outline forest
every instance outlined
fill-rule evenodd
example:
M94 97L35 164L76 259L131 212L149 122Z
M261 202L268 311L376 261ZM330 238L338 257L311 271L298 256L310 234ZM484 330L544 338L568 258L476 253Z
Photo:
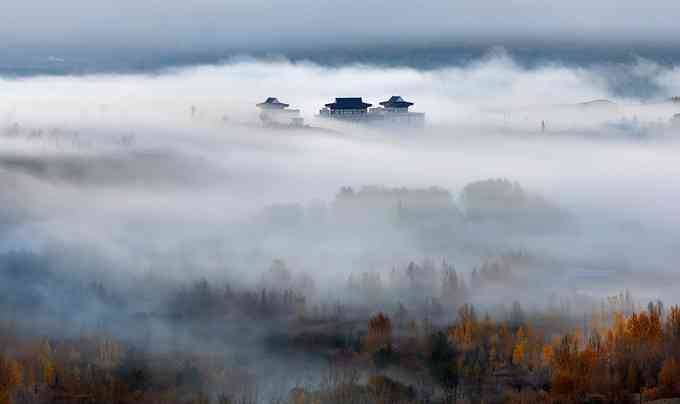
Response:
M575 297L550 295L543 309L525 309L519 301L503 302L485 312L469 302L516 277L519 265L534 260L527 252L515 252L488 260L468 274L457 272L453 264L429 260L394 266L385 277L376 272L351 273L333 296L318 297L318 287L309 275L291 270L283 260L274 260L253 288L241 288L204 279L166 290L156 310L126 317L101 314L95 323L57 335L39 326L38 320L60 314L49 300L15 301L0 299L4 316L0 325L0 402L9 403L355 403L638 403L680 396L680 307L656 301L644 305L628 291L600 299L576 302ZM122 297L102 284L81 285L80 304L120 306ZM40 258L15 255L1 259L3 272ZM74 319L62 315L61 328L76 327ZM589 306L587 313L575 308ZM56 277L46 272L40 278Z

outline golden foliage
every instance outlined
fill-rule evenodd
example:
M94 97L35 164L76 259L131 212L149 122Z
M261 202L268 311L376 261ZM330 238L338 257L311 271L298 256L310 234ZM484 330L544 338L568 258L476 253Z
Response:
M391 342L392 328L391 320L384 313L380 312L374 317L369 320L368 329L368 333L365 339L364 348L366 352L373 353L377 351Z
M680 393L680 365L675 358L671 358L665 360L658 376L658 381L660 389L662 390L664 394L672 395Z
M542 366L548 368L552 366L554 357L554 350L552 345L548 344L547 344L543 346L541 359L542 361Z
M560 370L553 375L552 382L552 390L555 394L564 395L568 395L573 393L575 389L575 381L572 374L566 370Z

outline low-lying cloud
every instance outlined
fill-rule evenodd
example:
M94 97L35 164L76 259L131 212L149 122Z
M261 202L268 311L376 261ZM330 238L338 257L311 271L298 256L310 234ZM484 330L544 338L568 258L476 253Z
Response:
M617 96L606 70L550 65L533 68L519 67L508 54L497 52L469 65L428 71L356 65L337 69L281 60L236 60L223 65L169 71L156 75L102 75L2 80L0 175L3 179L2 250L58 251L60 244L87 251L107 263L92 273L123 284L132 279L181 280L212 276L244 282L255 281L271 260L279 258L313 275L321 285L330 285L357 269L424 257L445 257L465 273L489 256L518 249L560 260L563 265L619 266L636 271L671 271L677 258L672 240L677 239L678 193L670 181L678 176L676 131L669 120L680 108L664 99L675 93L677 70L641 60L625 70L658 84L655 103ZM568 227L517 229L505 222L446 229L418 222L407 233L391 224L349 226L341 221L317 221L310 212L333 211L337 193L342 186L379 185L423 190L435 185L451 192L453 209L464 209L460 196L466 184L491 178L508 178L575 221ZM316 110L337 96L360 96L374 104L396 94L416 103L413 109L427 113L426 129L413 133L337 125L315 118ZM265 129L259 124L255 104L272 95L300 109L310 125L335 128L337 132Z

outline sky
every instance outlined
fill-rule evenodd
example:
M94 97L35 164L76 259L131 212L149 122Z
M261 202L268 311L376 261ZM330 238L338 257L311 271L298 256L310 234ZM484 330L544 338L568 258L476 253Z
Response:
M168 0L65 0L57 2L47 2L40 0L5 0L0 8L0 47L29 51L33 49L161 49L173 51L193 51L262 49L317 48L337 46L357 46L371 44L453 42L504 42L513 39L535 41L572 41L588 43L615 42L641 42L670 43L680 35L680 4L673 0L606 0L592 1L518 0L510 1L488 0L434 0L418 3L406 0L346 2L341 3L322 0L289 0L285 2L258 0L198 0L190 1Z

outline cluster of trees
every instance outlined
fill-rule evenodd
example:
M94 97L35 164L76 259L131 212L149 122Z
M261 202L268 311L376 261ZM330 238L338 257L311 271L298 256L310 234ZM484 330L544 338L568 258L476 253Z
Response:
M463 276L458 274L454 265L450 264L443 260L439 268L431 259L425 259L420 265L412 261L404 266L393 266L385 281L379 272L363 272L359 274L350 274L346 285L351 298L360 298L364 301L383 302L396 298L400 301L408 304L426 306L418 312L429 312L441 314L443 305L456 307L464 302L468 296L469 291Z
M168 314L172 317L179 320L201 320L224 316L259 318L284 317L294 315L303 316L306 309L306 299L304 295L292 288L274 288L270 289L262 288L240 291L234 290L228 283L223 287L210 286L207 280L202 280L187 288L183 288L171 295L168 307Z
M567 215L558 207L541 197L527 192L519 183L504 179L488 179L467 184L462 190L460 198L466 217L470 220L477 221L482 220L486 221L492 220L498 223L507 223L530 228L551 228L563 225L568 219Z
M307 297L315 295L315 284L312 278L304 273L295 274L288 268L283 260L275 259L267 271L263 272L255 288L251 289L236 290L227 283L223 286L212 286L205 278L187 287L183 287L170 295L166 313L177 319L202 319L227 316L264 317L285 317L293 315L300 317L304 316L307 311Z
M364 355L370 355L375 366L382 369L388 357L390 365L412 368L413 353L439 387L439 394L427 395L427 399L448 402L464 399L474 402L542 402L579 403L586 402L619 403L645 401L663 398L680 397L680 306L673 306L666 311L661 303L649 303L647 309L625 313L610 305L604 323L602 312L594 313L587 329L579 328L578 322L563 318L559 327L547 320L548 314L519 322L493 320L487 315L480 319L471 304L460 306L457 322L441 329L429 327L426 332L418 331L418 324L414 321L408 333L396 334L388 316L381 312L370 319L364 346ZM567 333L558 333L565 323L572 325Z
M486 258L479 266L473 268L470 274L469 285L471 290L477 292L481 289L491 287L520 289L530 281L535 282L540 282L544 278L559 274L561 270L559 264L546 260L522 250L517 250Z
M46 339L15 335L11 329L1 328L0 336L0 404L85 403L174 403L201 404L211 402L210 391L229 392L253 403L251 388L254 384L251 376L241 371L195 355L175 353L154 357L116 339L91 336L74 339ZM214 395L220 403L232 403L226 394Z
M517 302L513 304L508 318L492 318L488 313L480 316L472 304L459 304L456 320L445 324L433 324L429 317L418 317L401 304L393 314L379 312L366 320L364 333L356 343L336 344L328 350L329 359L341 349L345 353L341 364L335 363L335 380L297 388L278 397L279 403L353 403L551 402L570 403L593 402L618 403L680 396L680 306L666 307L660 302L651 303L644 309L635 305L629 293L605 299L587 322L549 311L542 313L525 313ZM254 403L261 400L250 393L257 380L206 355L177 352L154 356L120 340L96 336L71 339L42 339L18 334L5 325L0 330L0 403L76 402L91 403L211 403ZM286 300L286 292L278 297L217 289L202 281L195 285L192 294L197 305L205 304L209 314L218 303L215 296L241 296L256 308L271 298L279 306ZM452 267L444 263L444 291L448 285L458 293L460 284ZM337 333L350 326L346 320L329 315L325 320ZM295 323L299 332L307 335L321 323L315 322L306 328L304 319ZM406 274L422 271L414 266L406 266ZM369 378L361 377L362 371L369 371Z
M274 362L273 354L329 359L333 370L345 374L325 383L320 382L280 393L280 403L349 403L554 402L567 403L598 402L617 403L680 396L680 307L654 302L642 308L628 291L602 300L588 316L573 314L568 301L551 299L545 311L525 311L517 301L491 314L481 314L468 302L487 287L514 280L517 266L533 264L533 257L518 253L487 260L470 275L469 282L446 260L437 265L431 260L394 267L384 278L374 271L351 276L343 290L325 301L308 276L290 270L282 260L275 260L253 288L238 290L229 285L215 286L205 279L171 292L156 313L139 314L123 323L134 331L114 335L114 327L84 330L81 337L36 337L50 332L14 327L15 321L0 320L0 404L52 402L111 403L252 403L264 401L251 393L260 380L245 369L259 359L249 353L232 366L217 351L228 345L258 349ZM12 255L0 261L0 270L14 275L14 284L52 281L49 271L31 270L41 266L34 256ZM100 283L91 283L86 290L92 300L114 306L120 298ZM127 338L120 335L149 333L148 338ZM22 274L17 268L30 263ZM356 294L374 299L354 299ZM157 334L172 334L164 340Z
M390 206L396 201L400 201L405 204L413 206L426 205L434 207L438 206L441 207L450 206L453 202L451 194L447 190L437 187L412 189L404 188L391 188L380 186L365 186L356 191L351 187L341 187L336 197L336 204L341 204L353 202L357 205L366 206L372 202L381 207Z
M470 277L470 286L474 289L478 289L490 285L507 285L511 283L513 279L513 275L508 260L500 258L501 259L487 260L478 268L474 268Z
M446 190L435 187L420 189L392 188L371 186L355 190L350 187L342 187L338 193L334 202L334 208L339 213L345 213L350 216L362 217L361 212L373 215L387 215L411 227L435 224L429 219L435 219L450 226L459 223L464 219L472 221L491 220L506 224L511 223L535 226L542 223L550 228L565 221L567 217L560 209L541 197L528 192L517 183L506 179L488 179L469 183L463 188L459 198L462 210L458 208L451 194Z
M80 131L66 128L53 127L49 128L29 127L20 125L16 122L0 129L0 136L11 138L19 138L31 141L42 141L60 148L66 146L70 146L77 149L89 149L96 145L92 137L82 136ZM129 132L123 133L115 133L112 142L124 147L133 146L136 141L135 133Z

